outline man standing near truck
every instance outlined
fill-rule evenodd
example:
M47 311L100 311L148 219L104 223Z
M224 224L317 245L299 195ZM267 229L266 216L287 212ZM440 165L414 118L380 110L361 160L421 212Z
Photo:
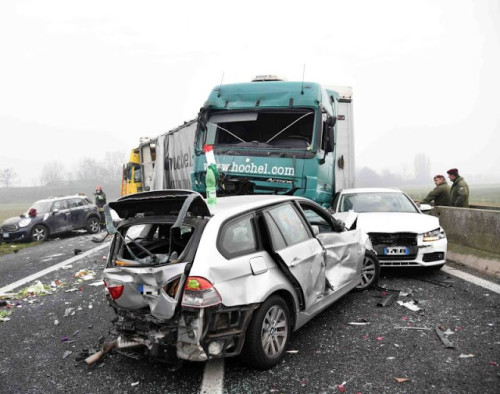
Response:
M453 168L447 171L449 179L453 182L450 192L450 202L451 206L458 207L469 208L469 189L468 185L463 178L459 174L458 169Z
M99 211L101 224L101 228L105 227L105 222L104 207L106 203L106 196L104 192L103 191L101 186L97 186L96 188L95 195L95 203L97 206Z
M436 186L421 202L428 204L434 201L434 206L450 206L450 188L446 181L445 177L442 175L435 175L434 178L434 182Z

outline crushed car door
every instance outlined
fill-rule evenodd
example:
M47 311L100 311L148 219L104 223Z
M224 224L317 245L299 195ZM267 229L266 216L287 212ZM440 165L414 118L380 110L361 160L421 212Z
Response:
M326 273L327 283L333 287L332 290L336 291L354 279L359 276L364 254L364 243L361 238L361 231L345 231L345 227L343 223L338 221L322 208L309 202L300 201L298 203L306 219L311 226L316 226L319 232L316 236L326 250Z
M325 292L325 252L318 240L314 238L308 226L291 203L285 203L264 212L265 221L270 234L275 256L279 261L281 267L298 291L297 295L301 301L301 309L308 309L322 298Z
M365 249L362 239L362 234L361 229L341 232L329 232L321 233L316 236L326 250L326 276L335 291L341 288L359 276L361 272Z

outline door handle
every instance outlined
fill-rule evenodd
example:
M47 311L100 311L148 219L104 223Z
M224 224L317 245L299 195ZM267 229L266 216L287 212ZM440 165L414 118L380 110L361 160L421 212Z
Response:
M293 267L294 267L296 263L300 262L301 260L300 258L296 257L291 261L290 266Z

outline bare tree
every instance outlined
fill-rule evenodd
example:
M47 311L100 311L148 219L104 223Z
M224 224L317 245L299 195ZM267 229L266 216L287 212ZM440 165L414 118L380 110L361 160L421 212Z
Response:
M75 180L86 182L97 182L101 179L102 173L102 167L99 162L95 159L91 158L83 158L79 163L77 168L75 172Z
M104 158L102 162L102 183L110 183L115 182L121 178L122 170L123 163L125 163L127 159L125 153L117 151L113 152L106 152Z
M57 161L51 161L43 166L40 179L42 185L46 186L50 186L59 185L63 182L65 177L64 174L64 166L61 162Z
M0 169L0 183L4 184L6 188L7 187L12 183L17 176L17 175L13 169L14 168L6 168L4 169Z

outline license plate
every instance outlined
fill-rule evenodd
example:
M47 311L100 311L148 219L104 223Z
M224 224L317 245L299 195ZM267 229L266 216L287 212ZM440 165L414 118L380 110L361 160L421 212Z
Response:
M139 292L144 295L158 295L159 293L159 289L153 286L151 286L144 284L139 284L138 287Z
M409 249L408 247L398 246L396 247L384 247L383 251L384 255L409 255Z
M3 238L9 238L9 233L3 233Z

